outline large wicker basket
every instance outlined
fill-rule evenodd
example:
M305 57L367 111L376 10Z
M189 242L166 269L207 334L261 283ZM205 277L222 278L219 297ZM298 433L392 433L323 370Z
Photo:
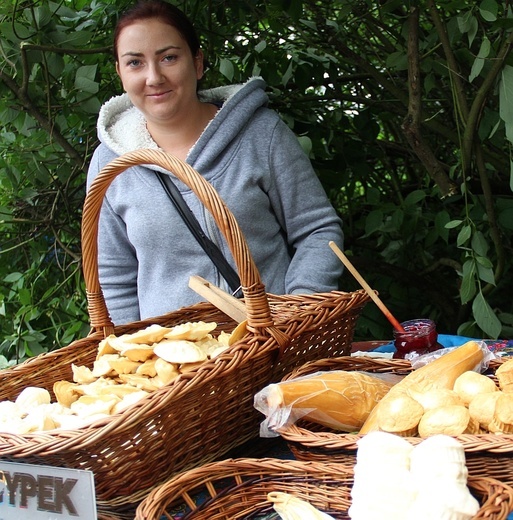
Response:
M72 380L71 363L92 366L99 342L105 335L130 333L155 323L168 327L191 321L216 321L219 330L232 331L237 323L209 303L201 303L152 319L114 327L109 316L99 283L97 251L98 219L104 195L113 179L129 167L140 164L156 164L169 170L190 187L214 217L232 252L240 275L247 310L248 334L215 360L204 363L200 368L182 375L173 382L119 414L76 431L55 431L21 435L0 433L0 457L5 460L93 470L99 510L118 512L133 507L154 487L178 472L218 458L233 448L258 435L259 416L252 406L253 395L271 381L279 381L287 372L309 360L341 355L349 351L356 321L368 298L363 291L349 293L337 292L300 296L267 296L246 243L234 218L210 184L186 164L162 152L140 151L119 157L102 170L91 187L84 203L82 245L84 272L92 330L90 335L56 351L36 357L0 374L0 400L15 398L25 386L41 386L52 392L53 383L61 379Z
M279 433L287 442L296 459L307 461L323 461L328 459L335 462L347 464L355 464L357 444L362 435L348 434L332 431L318 425L304 421L300 421L295 424L280 429ZM481 476L495 478L513 487L513 435L478 434L474 435L465 434L456 437L464 447L469 474L473 476ZM380 359L367 357L354 357L345 356L308 362L283 378L285 380L321 371L342 370L375 373L391 373L405 375L412 371L412 367L409 361ZM501 362L492 360L489 369L489 376L495 380L494 372ZM408 440L413 444L419 443L422 439L409 436Z
M319 462L285 461L278 459L230 459L191 470L180 475L152 491L138 507L135 520L158 520L162 518L189 520L230 520L256 518L278 518L266 498L267 493L275 491L289 493L307 501L315 507L337 519L349 519L348 512L351 502L351 490L354 476L353 467L345 465ZM494 479L483 477L470 477L468 483L469 488L482 505L474 519L505 520L513 507L513 490L508 486Z

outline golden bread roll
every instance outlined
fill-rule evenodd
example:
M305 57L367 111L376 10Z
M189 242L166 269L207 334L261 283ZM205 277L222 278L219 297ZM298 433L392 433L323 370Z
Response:
M465 406L459 405L447 405L426 412L421 419L418 426L418 432L421 438L426 438L437 434L452 435L458 435L466 433L475 434L479 432L479 424L475 419L471 418L469 411Z
M406 394L398 394L387 400L380 408L377 415L378 426L381 431L395 434L403 437L414 436L417 434L417 428L420 420L424 413L424 409L421 404L411 397Z
M291 406L292 410L307 411L306 415L300 412L300 417L333 429L350 432L359 430L374 407L388 392L393 383L372 375L368 375L361 372L333 371L322 372L267 386L266 406L270 411Z
M379 410L385 403L397 393L417 392L422 393L434 388L453 388L455 380L463 373L476 367L483 361L483 351L479 343L475 341L469 341L463 345L447 353L407 375L403 380L396 384L372 411L359 433L364 434L379 429L376 417Z
M446 388L433 388L424 392L418 392L412 391L407 393L423 406L424 410L425 411L442 406L457 404L462 405L464 404L461 398L454 390Z
M455 381L453 389L461 398L465 406L467 406L473 398L477 395L484 393L497 391L499 389L491 378L474 371L467 371L460 375Z
M499 389L499 391L488 392L476 395L469 403L468 407L471 417L478 421L481 427L485 430L489 430L489 426L493 419L495 410L496 402L502 393Z
M505 361L499 366L495 372L495 374L499 383L499 387L503 390L508 385L513 384L513 359L508 359L510 360Z
M495 406L493 419L490 423L491 431L495 433L513 433L513 394L501 392L501 394L497 400Z

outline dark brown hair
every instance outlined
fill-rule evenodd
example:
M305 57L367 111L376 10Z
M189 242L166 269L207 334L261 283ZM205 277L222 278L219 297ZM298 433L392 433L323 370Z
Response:
M142 20L157 19L175 28L186 42L194 58L200 49L200 42L194 27L186 15L177 7L163 0L139 0L130 8L121 15L116 25L114 32L113 50L114 58L118 61L118 49L117 45L120 33L124 28Z

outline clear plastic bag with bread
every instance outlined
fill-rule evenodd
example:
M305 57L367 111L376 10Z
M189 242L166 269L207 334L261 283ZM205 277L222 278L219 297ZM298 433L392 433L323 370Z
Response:
M414 370L405 377L394 374L377 374L358 371L339 371L319 372L270 385L255 395L254 407L266 416L260 427L260 437L276 437L280 430L303 419L343 433L356 432L363 434L376 430L386 431L405 436L415 436L419 433L419 424L428 424L432 414L435 422L445 424L449 415L451 425L448 431L445 427L437 433L448 433L461 426L451 424L461 415L461 421L470 424L476 422L471 420L467 400L455 383L471 379L470 384L474 387L476 378L495 384L482 374L496 355L491 353L483 341L470 341L461 346L444 349L419 357L412 362ZM424 436L430 435L431 429L423 426ZM467 428L463 428L462 433L471 431Z
M273 437L278 436L277 430L304 419L341 432L355 432L359 430L374 407L402 377L394 374L373 374L356 371L333 370L335 371L318 372L269 385L255 395L254 404L255 408L265 415L266 419L261 424L260 437Z

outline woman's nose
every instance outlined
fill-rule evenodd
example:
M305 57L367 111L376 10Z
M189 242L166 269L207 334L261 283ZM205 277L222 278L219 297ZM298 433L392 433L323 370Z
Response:
M148 85L156 85L161 84L164 80L162 73L160 70L159 66L155 64L150 64L148 68L147 80L146 80Z

